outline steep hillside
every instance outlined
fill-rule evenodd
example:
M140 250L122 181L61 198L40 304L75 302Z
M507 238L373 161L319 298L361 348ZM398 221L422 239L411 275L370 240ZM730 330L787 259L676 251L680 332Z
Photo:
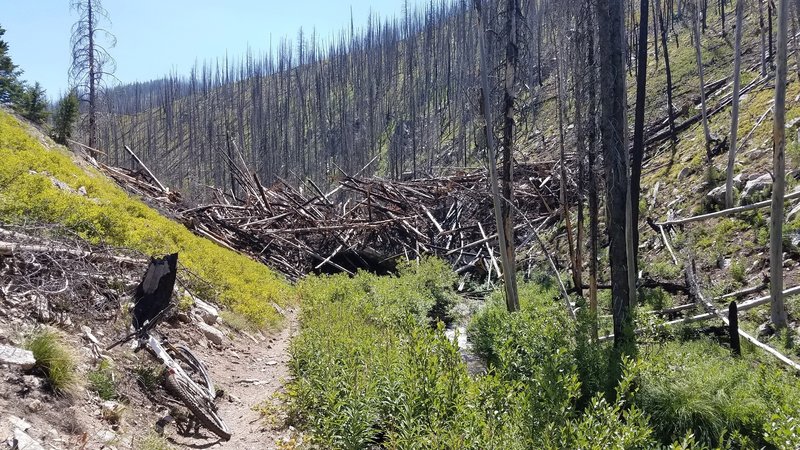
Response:
M0 158L4 162L0 168L0 220L10 224L37 223L57 223L94 243L131 248L147 255L153 255L179 252L182 265L208 283L199 282L195 288L206 297L211 297L260 326L277 326L281 319L272 304L285 305L292 302L292 291L285 281L264 266L246 257L227 250L194 235L183 226L162 216L139 200L133 198L96 170L28 125L24 124L7 112L0 110Z

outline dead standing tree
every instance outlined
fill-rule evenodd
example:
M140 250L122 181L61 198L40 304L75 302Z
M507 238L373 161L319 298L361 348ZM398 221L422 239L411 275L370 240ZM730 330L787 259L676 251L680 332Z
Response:
M614 362L610 376L615 381L621 374L621 356L635 353L635 340L631 309L631 288L629 280L628 236L627 223L631 221L627 210L630 206L628 166L626 111L624 6L622 0L603 0L598 3L599 43L600 53L600 85L602 90L601 141L604 152L607 186L608 229L610 240L609 254L611 270L613 323L615 339Z
M506 231L513 230L513 224L506 224L506 216L503 212L504 202L511 199L504 199L498 187L498 178L496 157L495 140L492 130L491 105L489 100L490 92L488 77L488 68L485 32L484 28L485 20L483 9L480 0L475 0L474 5L477 13L479 32L481 79L483 107L485 126L488 165L490 176L489 180L494 204L494 212L500 245L500 251L507 308L511 311L519 311L519 302L516 282L513 243L508 241L509 237ZM511 118L511 128L513 133L513 118ZM510 177L510 168L507 173ZM509 144L509 157L511 152ZM510 4L515 0L509 0ZM513 104L513 97L510 98ZM511 207L507 207L509 212Z
M102 21L110 21L107 12L103 7L100 0L73 0L71 6L79 15L78 21L73 25L71 41L72 49L72 62L69 73L73 85L78 87L81 101L88 102L88 145L92 148L97 148L97 121L99 98L102 82L104 76L113 74L115 67L115 62L101 42L106 41L108 48L112 48L116 43L115 37L107 30L100 26ZM96 151L92 150L92 156L97 157Z
M778 8L777 57L775 75L775 93L773 131L773 173L774 177L770 219L770 284L771 306L771 320L777 328L785 328L787 324L787 314L782 296L783 284L783 262L782 241L783 209L785 185L785 108L787 73L787 45L789 0L779 0Z

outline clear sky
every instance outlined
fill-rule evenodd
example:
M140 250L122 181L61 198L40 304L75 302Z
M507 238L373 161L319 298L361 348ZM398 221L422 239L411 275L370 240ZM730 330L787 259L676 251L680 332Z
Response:
M356 28L365 24L370 12L383 18L398 16L403 12L403 0L368 1L364 0L329 1L317 0L103 0L103 4L111 19L110 30L117 38L117 46L109 51L117 63L116 75L121 82L146 81L174 72L186 76L195 61L210 60L227 55L237 58L244 55L248 45L256 56L269 50L270 36L274 45L284 36L295 38L300 27L309 35L314 28L322 40L350 25L350 8ZM39 81L47 91L49 97L55 99L68 88L67 72L70 62L70 33L77 16L69 7L70 0L0 0L0 25L7 30L4 39L8 42L12 59L25 72L22 78L30 82ZM409 0L409 6L427 4L427 0Z

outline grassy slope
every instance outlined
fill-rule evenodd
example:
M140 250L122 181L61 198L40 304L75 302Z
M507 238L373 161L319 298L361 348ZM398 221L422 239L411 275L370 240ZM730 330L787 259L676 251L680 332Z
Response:
M11 115L0 110L0 222L40 221L60 223L92 241L133 248L148 254L160 254L179 251L181 263L210 283L216 292L204 292L261 326L276 326L280 318L271 302L283 305L293 300L293 290L284 280L266 267L242 255L227 250L194 235L183 226L160 215L140 201L131 197L111 181L92 168L81 167L67 150L48 141L43 142L33 137L32 131ZM54 186L53 177L76 190L82 186L86 188L86 197Z

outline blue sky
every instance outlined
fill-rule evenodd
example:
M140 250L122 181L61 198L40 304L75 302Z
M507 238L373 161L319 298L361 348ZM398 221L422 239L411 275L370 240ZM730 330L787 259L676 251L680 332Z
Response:
M103 6L108 10L111 21L110 29L117 38L117 46L109 51L117 62L116 76L123 82L146 81L173 72L186 75L195 61L210 60L227 55L237 58L245 53L248 45L256 56L268 50L271 36L274 45L284 36L295 38L300 27L309 35L312 29L323 39L349 25L351 7L355 27L365 24L370 12L383 18L402 14L403 0L372 1L354 0L341 2L318 0L277 1L269 0L103 0ZM47 89L48 96L55 99L68 88L67 72L70 62L70 30L77 16L69 7L70 0L0 0L0 25L7 30L4 39L9 43L12 60L24 70L23 80L38 81ZM426 0L409 0L409 5L428 4Z

